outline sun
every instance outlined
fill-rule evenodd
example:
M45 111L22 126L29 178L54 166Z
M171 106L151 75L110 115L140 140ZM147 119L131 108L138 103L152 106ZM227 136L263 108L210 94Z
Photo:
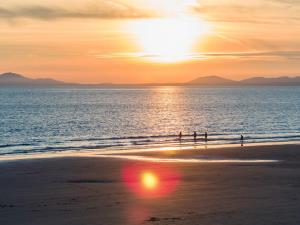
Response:
M192 57L193 49L197 42L209 29L206 23L199 18L185 17L178 17L174 18L168 18L152 19L137 21L131 25L136 40L142 51L140 55L145 59L157 62L165 63L169 63L188 60Z
M173 63L190 60L195 56L196 46L206 33L210 32L210 27L208 23L203 20L200 16L193 13L193 8L200 3L196 0L147 0L149 7L157 11L159 16L156 18L131 21L129 25L129 29L133 35L132 41L133 40L140 51L130 55L134 55L145 61L150 61L160 63Z

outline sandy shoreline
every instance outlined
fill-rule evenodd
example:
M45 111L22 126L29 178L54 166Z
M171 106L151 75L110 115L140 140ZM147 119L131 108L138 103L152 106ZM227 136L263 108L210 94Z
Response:
M108 156L90 157L69 157L10 161L0 164L0 224L10 225L19 224L25 225L54 224L62 225L101 224L105 225L116 224L212 224L220 225L252 224L278 224L291 225L300 224L299 210L300 206L300 145L277 145L275 146L255 146L239 148L213 149L133 153L123 154L112 158ZM159 178L153 190L139 182L140 173L151 172ZM190 159L207 160L204 162L189 163ZM175 159L180 161L164 162L160 159ZM142 158L134 161L133 156ZM142 161L148 158L159 160L155 160ZM217 160L224 160L220 164ZM259 164L256 160L262 160Z

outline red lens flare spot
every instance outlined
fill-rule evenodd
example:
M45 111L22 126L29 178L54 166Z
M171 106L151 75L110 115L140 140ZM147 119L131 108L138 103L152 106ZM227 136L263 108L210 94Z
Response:
M147 163L139 164L134 163L127 165L123 168L122 175L123 181L129 191L133 193L137 196L141 198L149 198L162 197L171 194L177 187L180 180L180 176L178 172L174 168L164 164Z

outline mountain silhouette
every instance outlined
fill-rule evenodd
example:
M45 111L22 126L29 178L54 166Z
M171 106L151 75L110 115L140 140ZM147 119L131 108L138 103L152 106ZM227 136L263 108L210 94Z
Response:
M256 77L251 78L240 81L240 84L245 85L272 85L287 86L291 86L295 85L296 86L300 85L300 77L293 77L281 76L283 77L274 78Z
M220 86L225 85L236 85L237 83L237 81L235 81L228 79L217 76L206 76L204 77L200 77L196 79L186 83L188 85L208 85L208 86L212 85L216 85Z
M0 74L0 87L19 86L35 86L39 87L58 86L76 86L91 87L130 86L163 86L167 85L182 86L300 86L300 77L290 77L284 76L276 78L256 77L245 79L240 81L236 81L217 76L204 76L193 80L186 83L169 83L133 84L114 84L108 83L90 84L68 83L49 78L39 79L32 79L16 73L8 72L10 73L6 73Z
M41 86L66 85L66 83L52 79L34 79L28 78L22 75L14 73L8 72L10 73L4 73L0 75L0 85L3 86Z

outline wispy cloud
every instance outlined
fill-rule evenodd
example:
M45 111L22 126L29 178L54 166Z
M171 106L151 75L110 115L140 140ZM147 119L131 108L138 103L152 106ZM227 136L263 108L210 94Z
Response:
M33 5L29 5L17 6L8 8L0 7L0 18L9 20L12 19L16 19L25 18L43 20L51 20L71 18L86 19L108 19L131 18L144 18L153 17L152 13L124 4L112 1L104 1L99 4L90 4L85 7L75 8L66 8L55 6Z
M200 53L202 52L197 53L193 53L186 55L188 59L193 60L213 59L214 58L234 58L238 59L249 58L256 58L258 59L262 57L279 57L289 59L299 59L300 57L300 50L298 51L264 51L242 52L216 52ZM114 53L112 54L94 54L93 56L99 59L121 59L142 58L159 58L162 56L160 55L151 54L139 53Z
M59 6L51 4L37 5L23 2L17 5L9 7L7 6L0 6L0 19L10 20L26 18L40 20L54 20L71 18L86 19L100 19L141 18L158 17L162 15L155 9L147 8L141 8L143 4L135 5L126 4L115 0L103 0L92 3L87 3L77 8L73 6ZM207 0L202 0L197 4L192 6L191 13L199 14L209 21L222 22L264 23L277 23L281 21L300 21L299 11L300 9L300 0L267 0L261 1L261 4L233 3L227 2L211 3Z
M300 51L255 51L251 52L240 52L222 53L207 53L201 54L208 57L241 57L239 58L248 57L281 57L290 59L293 58L299 58L300 56Z
M292 5L299 4L300 2L300 0L266 0L269 2L274 3L285 4Z
M292 22L300 22L299 9L300 11L300 1L284 0L267 0L269 1L264 1L260 4L223 4L225 5L220 4L216 5L212 4L206 4L200 3L191 9L194 13L202 15L206 19L210 21L221 22L249 23L263 23L270 24ZM289 6L293 5L293 7Z

